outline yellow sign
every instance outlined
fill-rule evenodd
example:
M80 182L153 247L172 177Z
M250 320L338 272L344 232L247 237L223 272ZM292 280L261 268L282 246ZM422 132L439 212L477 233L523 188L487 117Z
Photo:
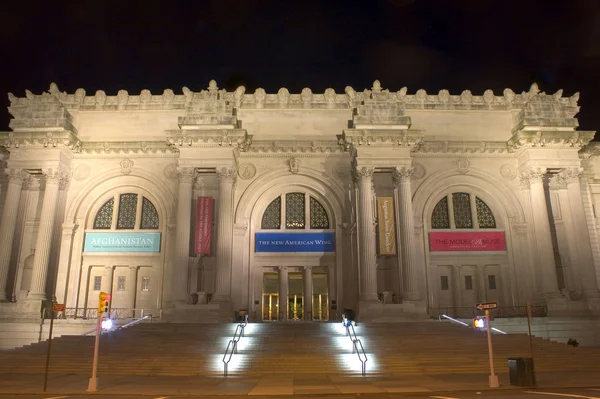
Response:
M393 197L378 197L378 214L379 236L379 249L380 255L396 255L396 250L395 225L395 220L393 202Z

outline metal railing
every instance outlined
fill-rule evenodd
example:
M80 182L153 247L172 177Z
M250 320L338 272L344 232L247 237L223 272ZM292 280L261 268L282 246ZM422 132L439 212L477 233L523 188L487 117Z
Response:
M227 377L228 375L228 365L231 360L233 354L237 352L237 343L239 342L240 338L244 336L244 330L248 323L248 315L247 313L243 315L243 321L238 324L234 333L233 338L229 341L225 352L222 360L224 364L224 376Z
M146 316L150 316L155 319L162 317L162 309L136 308L110 308L108 313L106 313L110 319L138 319ZM66 308L64 312L56 312L55 318L60 319L97 319L98 315L98 311L97 308ZM51 312L43 312L42 316L47 319L51 317Z
M362 376L366 376L366 363L368 359L365 352L361 341L356 335L353 323L347 320L344 320L346 328L346 335L350 337L353 345L353 353L356 353L361 363L362 369Z
M152 317L151 315L147 315L136 319L135 319L129 322L115 328L115 330L126 328L139 323L147 319L151 319L149 320L152 321ZM83 333L81 336L86 336L96 331L96 327L94 327L94 328ZM103 332L109 332L107 331L100 331Z
M430 317L437 318L442 314L443 314L456 318L473 318L477 316L485 314L474 307L440 307L438 308L429 308L428 312ZM527 306L506 306L489 310L492 318L508 318L527 317ZM532 317L547 317L547 307L542 305L538 306L531 306Z

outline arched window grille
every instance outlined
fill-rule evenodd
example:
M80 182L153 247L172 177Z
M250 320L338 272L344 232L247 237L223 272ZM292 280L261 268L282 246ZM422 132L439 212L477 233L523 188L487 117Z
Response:
M282 229L282 220L285 221L284 229L294 230L311 229L330 229L329 217L323 205L315 198L305 193L297 192L292 192L275 198L265 209L261 221L261 229Z
M113 217L114 203L114 198L111 199L104 203L98 211L94 220L93 229L111 229Z
M107 201L100 207L95 216L93 225L93 229L100 229L104 230L117 229L123 230L140 229L159 229L159 220L158 213L153 203L148 199L135 193L124 193L112 198ZM116 217L116 223L112 223ZM114 210L117 209L116 216ZM138 200L141 196L141 201Z
M431 229L452 229L497 228L495 218L489 206L481 199L469 193L461 192L456 192L442 198L435 206L431 218ZM450 199L452 204L450 207ZM477 222L475 226L474 220Z

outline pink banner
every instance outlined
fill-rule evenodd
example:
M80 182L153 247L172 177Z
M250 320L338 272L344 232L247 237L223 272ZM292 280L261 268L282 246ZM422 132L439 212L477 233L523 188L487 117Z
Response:
M195 254L210 254L213 209L213 201L212 197L202 196L197 197L196 221L195 238Z
M506 251L506 246L505 241L504 232L429 232L430 251Z

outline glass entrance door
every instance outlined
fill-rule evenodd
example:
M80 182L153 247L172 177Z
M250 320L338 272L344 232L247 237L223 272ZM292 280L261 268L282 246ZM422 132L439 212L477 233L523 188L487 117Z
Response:
M263 276L262 321L277 321L279 313L279 294L278 273L273 272L271 273L264 273Z
M304 293L303 295L304 287L304 281L302 273L289 273L288 280L288 320L302 320L304 316Z
M325 321L329 320L329 309L328 286L328 281L327 274L323 273L314 273L313 278L312 310L313 320L318 321Z

